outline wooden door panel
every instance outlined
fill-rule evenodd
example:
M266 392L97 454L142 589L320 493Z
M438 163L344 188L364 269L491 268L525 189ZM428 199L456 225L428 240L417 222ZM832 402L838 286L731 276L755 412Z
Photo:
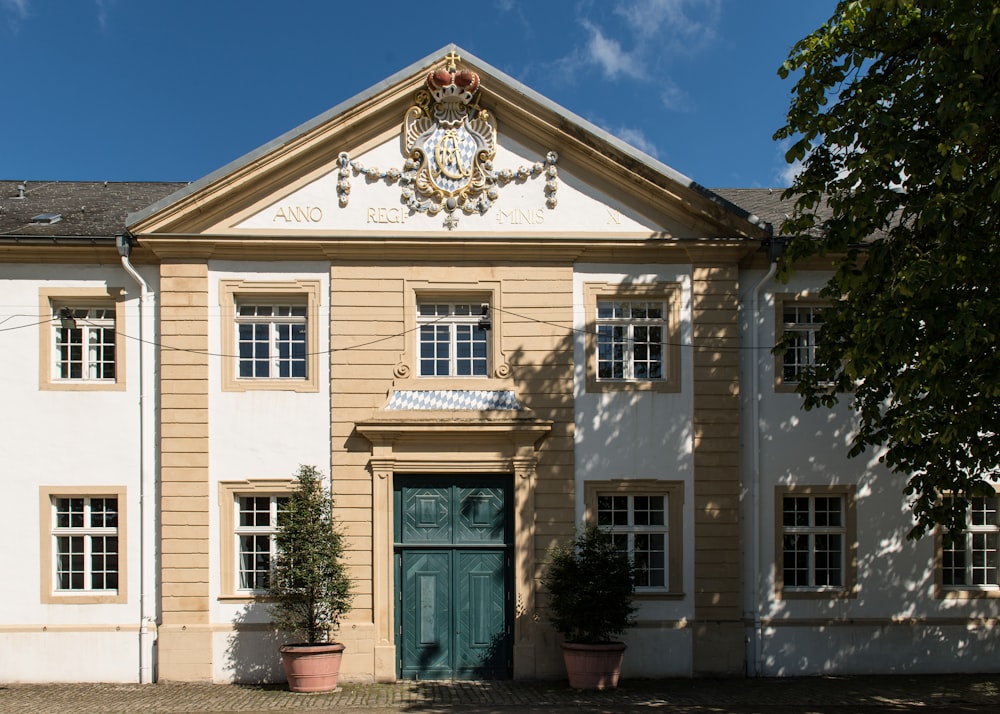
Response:
M505 593L505 554L500 551L481 552L456 551L457 567L456 597L457 615L455 654L456 653L456 677L496 678L505 676L508 657L507 608Z
M401 555L402 597L402 628L405 635L400 643L402 676L407 677L438 678L451 676L453 665L452 581L451 556L449 551L429 552L406 550Z

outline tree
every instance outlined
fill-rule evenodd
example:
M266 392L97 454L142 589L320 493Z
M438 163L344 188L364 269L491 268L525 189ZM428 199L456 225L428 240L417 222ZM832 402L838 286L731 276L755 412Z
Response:
M774 136L793 142L785 159L802 162L801 171L783 197L795 199L795 209L781 230L791 237L784 261L784 275L801 260L821 255L835 260L835 272L823 292L830 302L820 335L816 366L799 385L805 407L831 406L846 394L859 415L859 428L849 452L854 456L870 448L883 450L882 462L904 478L916 522L908 536L918 538L936 525L961 533L969 498L992 494L1000 463L1000 287L1000 11L995 0L843 0L828 22L794 46L778 75L796 77L786 123Z
M272 563L269 582L270 610L274 624L280 629L304 637L308 644L324 643L351 607L350 579L344 557L343 535L337 530L332 511L332 499L322 483L321 475L315 467L302 465L298 468L296 486L279 512L276 536L276 554Z

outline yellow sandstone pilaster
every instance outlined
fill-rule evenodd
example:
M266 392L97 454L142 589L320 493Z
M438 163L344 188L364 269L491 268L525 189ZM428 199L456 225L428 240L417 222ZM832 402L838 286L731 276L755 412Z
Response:
M163 263L161 267L160 295L161 325L161 494L162 622L158 632L158 676L161 681L210 681L212 677L212 643L209 622L209 530L206 516L209 512L208 465L208 345L207 264ZM171 349L183 345L184 350Z

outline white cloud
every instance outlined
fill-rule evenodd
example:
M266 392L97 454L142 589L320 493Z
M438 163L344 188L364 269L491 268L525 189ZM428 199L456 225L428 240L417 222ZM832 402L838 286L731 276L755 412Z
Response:
M585 33L583 43L554 64L572 81L589 68L597 67L605 79L613 80L623 78L647 83L658 94L664 107L673 111L686 111L690 109L688 97L670 77L669 64L680 55L688 55L704 51L717 37L721 0L618 0L607 13L607 4L582 1L578 6L578 23Z
M793 142L788 139L784 139L776 143L777 155L777 162L780 166L775 170L774 179L779 187L790 187L794 180L803 170L803 161L798 159L789 164L785 158L786 154Z
M697 51L714 39L716 35L715 27L718 21L720 12L720 0L634 0L630 2L619 2L616 6L614 12L625 19L638 38L659 44L665 42L672 52Z
M29 4L29 0L0 0L0 5L3 9L12 13L17 19L23 19L28 16Z
M689 111L691 108L689 95L683 90L671 83L661 88L660 93L660 98L664 107L670 110L681 112Z
M0 10L6 17L6 21L12 30L16 30L21 21L25 20L30 14L30 0L0 0Z
M110 11L116 0L95 0L97 11L97 19L100 27L103 30L107 29Z
M620 139L628 144L653 157L658 159L658 150L656 144L647 138L645 134L639 129L627 127L621 127L611 132Z
M795 179L803 169L803 163L799 160L795 160L794 162L787 164L776 172L775 177L781 187L786 187L791 186Z
M585 58L589 63L598 65L602 70L605 76L612 79L617 77L621 74L635 78L638 78L638 68L625 51L617 40L608 37L595 25L586 19L581 22L590 35L584 51Z

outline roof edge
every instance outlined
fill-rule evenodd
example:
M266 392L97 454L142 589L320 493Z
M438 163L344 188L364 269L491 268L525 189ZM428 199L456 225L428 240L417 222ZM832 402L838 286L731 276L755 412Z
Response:
M365 102L421 70L433 65L452 52L459 54L463 59L491 74L530 100L576 124L599 140L654 170L669 180L693 192L759 229L773 235L773 225L698 183L692 179L551 100L454 43L450 43L402 69L365 90L339 103L330 109L297 126L145 208L127 215L125 222L127 230L170 206L300 137L352 108Z

